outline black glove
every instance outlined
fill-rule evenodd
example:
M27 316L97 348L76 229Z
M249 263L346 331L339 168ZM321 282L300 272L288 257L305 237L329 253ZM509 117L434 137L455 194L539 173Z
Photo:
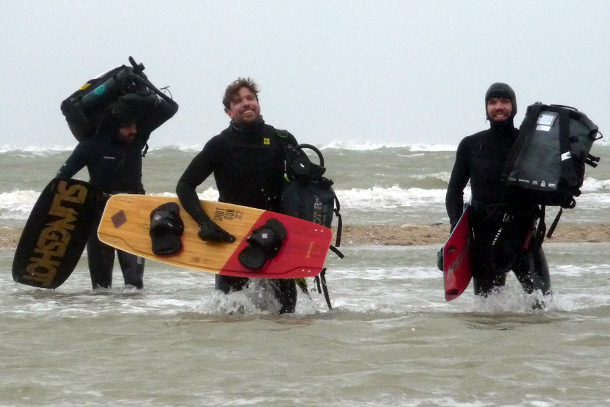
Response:
M136 93L130 93L120 96L118 100L128 105L132 108L141 109L151 109L155 107L158 103L158 99L155 93L148 91L139 91Z
M199 223L200 230L198 236L203 240L208 242L225 243L231 243L235 242L235 237L224 230L211 220L206 220Z

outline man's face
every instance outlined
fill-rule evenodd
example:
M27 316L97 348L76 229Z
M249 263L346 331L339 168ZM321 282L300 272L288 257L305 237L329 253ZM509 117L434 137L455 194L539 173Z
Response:
M509 119L512 113L512 104L509 98L498 97L500 98L490 98L487 103L487 112L488 118L492 121L497 122L501 122Z
M134 122L133 124L123 127L119 128L119 138L124 142L129 144L134 142L137 131L136 125Z
M239 90L237 95L232 99L226 112L230 118L241 124L250 124L256 122L260 116L260 106L256 97L246 86L239 89Z

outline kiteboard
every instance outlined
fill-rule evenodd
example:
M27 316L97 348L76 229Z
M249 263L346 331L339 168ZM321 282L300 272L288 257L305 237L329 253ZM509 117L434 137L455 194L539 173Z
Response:
M470 262L471 240L469 221L470 206L466 206L464 211L456 226L445 244L443 251L443 264L445 295L446 301L450 301L455 299L461 295L467 288L472 278Z
M122 194L112 195L107 203L98 230L98 237L102 242L121 250L146 258L180 267L231 276L257 278L299 278L316 276L322 271L332 238L332 230L318 224L278 213L242 206L210 201L200 201L203 209L216 224L235 237L235 243L214 243L202 241L198 236L199 226L179 204L178 198L174 197ZM151 213L158 207L168 203L176 203L179 207L179 215L184 227L181 237L182 247L177 253L169 255L157 255L153 253L150 233ZM256 270L246 267L240 262L239 255L249 245L248 238L255 230L264 226L271 219L276 219L285 227L286 235L276 256L268 260L263 268Z
M101 194L90 184L81 180L56 178L45 187L34 206L26 223L15 252L12 269L13 280L19 283L36 287L54 289L63 284L71 274L78 263L90 234L94 232L96 219L101 203Z

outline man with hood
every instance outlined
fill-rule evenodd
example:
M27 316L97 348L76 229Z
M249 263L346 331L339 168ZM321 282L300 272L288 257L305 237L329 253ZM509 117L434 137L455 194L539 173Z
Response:
M472 229L471 269L475 294L485 297L498 288L504 286L507 272L512 270L527 294L539 290L545 295L552 293L547 263L542 249L533 238L535 223L539 215L539 207L531 202L523 191L506 185L501 180L503 166L519 132L514 126L513 120L517 112L516 96L512 88L505 83L493 83L487 91L485 97L486 116L490 123L490 128L464 138L459 144L446 195L446 206L452 231L462 214L464 207L463 191L470 180L471 190L471 208L469 221Z
M178 111L178 104L169 98L160 98L154 95L140 97L131 94L121 100L121 98L108 106L95 132L82 140L59 170L56 177L71 178L83 168L87 167L91 184L107 196L118 193L145 194L142 182L142 158L151 132L173 116ZM93 288L110 288L112 284L112 277L115 249L126 285L140 289L143 287L144 258L118 250L101 242L97 238L97 224L87 243L88 262ZM97 223L101 219L105 201L99 208Z

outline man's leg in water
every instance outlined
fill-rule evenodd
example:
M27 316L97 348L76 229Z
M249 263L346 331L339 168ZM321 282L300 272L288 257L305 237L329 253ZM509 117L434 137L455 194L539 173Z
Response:
M486 297L496 289L505 285L506 273L499 273L494 270L491 263L491 247L497 228L477 228L475 231L475 236L472 241L471 252L471 268L473 280L473 284L475 295Z
M143 282L144 264L145 266L144 258L133 254L117 250L117 255L124 279L125 286L133 286L139 289L143 289Z
M279 312L280 314L289 313L294 313L295 311L297 300L297 296L296 279L270 279L269 281L273 287L274 293L275 298L279 301L282 307Z
M249 283L249 278L228 276L216 274L215 279L215 288L226 294L232 291L240 291Z
M518 261L514 268L514 272L526 293L530 294L539 289L543 295L551 295L551 284L547 261L542 248L540 248L529 250L524 253L520 256Z
M276 299L281 305L280 314L287 313L293 313L295 310L297 299L296 281L293 279L268 279L270 286L273 290L273 294ZM215 288L226 294L230 292L239 291L243 290L249 282L249 278L226 276L217 274L215 281Z
M487 276L482 278L473 276L473 284L475 295L486 297L494 291L505 285L506 273L500 275L495 275Z
M92 233L87 243L88 262L93 289L100 288L110 288L112 284L112 276L114 260L114 248L103 243L98 239L96 233Z

